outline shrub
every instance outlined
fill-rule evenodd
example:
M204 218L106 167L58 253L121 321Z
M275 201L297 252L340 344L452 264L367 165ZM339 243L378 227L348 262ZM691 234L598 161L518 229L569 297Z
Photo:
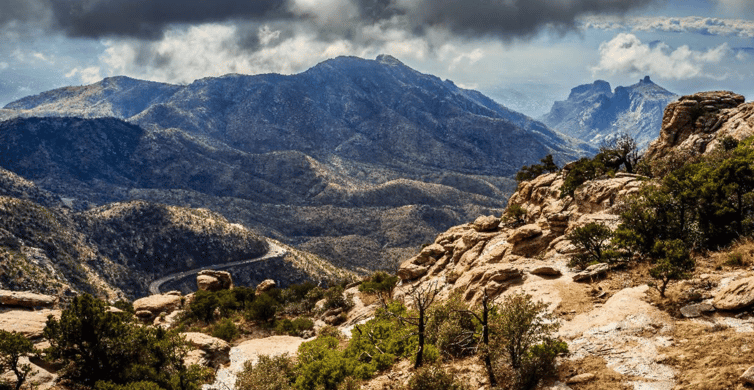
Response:
M344 290L343 286L338 285L334 285L325 291L324 296L325 301L323 309L326 310L337 308L341 308L345 311L351 309L354 305L351 295L344 294Z
M59 320L50 317L43 332L51 345L46 351L50 358L63 362L67 366L62 375L88 386L92 386L99 382L117 385L129 385L133 382L153 382L165 389L197 389L206 372L195 366L187 369L183 364L183 360L188 350L184 340L175 332L168 332L161 328L143 327L134 323L133 317L126 314L109 312L105 303L86 294L73 299L69 307L63 311Z
M302 336L305 331L308 331L314 329L314 324L312 320L303 317L299 317L292 321L288 319L281 319L276 321L275 326L275 332L282 334L286 334L294 336Z
M660 293L661 297L665 297L665 291L668 283L672 280L688 279L695 265L683 240L676 239L671 241L658 241L655 246L654 251L654 256L658 259L653 267L649 272L652 277L659 280L661 284L658 289Z
M514 389L534 389L542 378L552 373L555 368L555 358L559 355L567 352L567 345L563 342L553 339L551 335L560 327L552 313L547 312L547 305L541 302L533 302L530 296L522 293L518 293L507 297L501 304L495 307L493 319L491 325L493 351L499 354L497 361L498 372L495 376L502 381L500 385ZM512 372L514 375L505 375ZM502 380L508 378L507 382Z
M32 369L29 364L20 364L19 360L22 357L31 355L36 351L32 342L22 335L14 332L12 333L4 330L0 330L0 368L3 371L11 371L16 377L16 381L15 390L20 389Z
M336 390L339 385L349 377L360 379L366 379L372 376L375 371L374 366L363 362L345 352L338 349L339 339L332 337L319 337L314 340L301 344L298 351L299 364L297 368L297 376L295 384L295 388L299 390L312 390L322 388L326 390Z
M606 262L611 262L619 257L617 253L612 247L609 240L613 237L613 233L608 227L593 222L573 230L566 236L581 252L572 256L569 266L582 269L591 264Z
M478 342L478 337L476 336L479 331L479 327L472 314L468 313L468 308L462 299L460 294L454 294L447 300L441 304L434 307L430 310L430 319L427 325L428 342L436 346L440 353L454 357L462 357L469 356L475 353Z
M544 158L540 160L540 164L534 164L530 166L523 166L516 175L516 182L528 181L533 179L545 173L557 172L559 169L554 162L551 153Z
M614 173L614 172L604 165L602 154L598 154L593 159L583 158L575 162L566 175L562 184L560 197L573 196L577 188L586 181L594 179L602 175Z
M516 227L525 224L525 221L527 213L525 209L521 205L515 204L509 204L506 209L501 219L502 222L507 226L512 227Z
M277 301L265 292L256 297L253 302L250 303L245 315L248 320L260 321L261 322L266 322L274 318L278 305Z
M359 285L359 291L368 294L375 294L382 297L385 300L392 295L393 290L398 281L398 277L394 275L390 275L385 272L378 271Z
M229 318L225 318L216 324L215 325L212 331L212 336L222 339L229 342L236 338L239 334L239 331L235 323Z
M413 374L408 383L407 390L434 390L438 389L457 390L462 390L467 388L453 377L454 376L436 365L431 365L420 368Z
M256 365L249 361L245 362L243 370L237 375L237 379L234 387L239 390L288 390L293 389L292 385L296 377L295 364L292 358L285 354L276 356L259 355Z

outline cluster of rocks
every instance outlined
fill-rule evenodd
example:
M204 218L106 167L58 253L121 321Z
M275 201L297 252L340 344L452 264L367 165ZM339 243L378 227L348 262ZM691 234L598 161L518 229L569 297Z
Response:
M648 159L658 159L680 151L693 154L708 153L718 144L713 141L729 136L739 140L743 139L754 134L754 103L745 104L744 96L726 91L714 91L699 93L681 97L678 101L671 103L665 109L660 137L650 145L644 157Z
M619 200L638 191L643 182L640 176L628 174L619 174L612 178L591 181L580 187L573 196L560 198L560 189L563 183L563 173L550 173L520 184L518 190L510 199L509 204L520 206L526 213L523 226L510 226L493 216L479 217L474 223L457 226L439 235L434 243L422 249L418 255L404 262L399 268L398 275L403 281L423 281L442 277L449 292L461 292L465 300L476 302L485 294L493 297L525 278L527 273L558 277L563 270L536 263L540 259L564 258L574 253L576 249L565 236L573 229L592 222L600 223L615 228L619 217L611 212ZM596 279L607 271L607 265L598 265L574 276L575 280L586 281Z

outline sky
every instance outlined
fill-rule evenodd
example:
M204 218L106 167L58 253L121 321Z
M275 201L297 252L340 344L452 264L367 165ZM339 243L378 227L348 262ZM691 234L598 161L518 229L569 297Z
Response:
M614 86L634 84L645 76L674 93L687 94L708 90L731 90L754 99L754 2L745 0L0 0L0 107L20 98L63 86L92 84L106 77L123 75L141 79L177 84L228 74L299 73L327 59L347 54L373 60L378 54L390 54L420 72L448 79L462 87L479 90L505 106L537 118L548 111L555 100L564 100L572 87L602 79Z

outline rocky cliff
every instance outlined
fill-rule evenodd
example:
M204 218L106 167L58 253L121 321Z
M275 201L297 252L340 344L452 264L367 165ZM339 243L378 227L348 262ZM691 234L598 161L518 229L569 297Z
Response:
M499 298L515 292L524 292L545 303L558 316L561 326L558 336L568 343L569 355L562 360L556 383L549 385L551 389L606 388L657 389L686 388L692 389L715 388L745 389L754 381L751 351L739 345L754 334L754 319L750 313L754 303L754 280L750 266L751 241L743 240L721 253L696 253L696 269L688 278L671 286L667 297L663 298L654 290L645 265L611 270L607 263L592 266L583 271L568 268L567 262L576 249L565 236L570 231L591 221L616 228L621 203L642 186L652 183L650 178L625 173L587 181L576 190L573 196L560 197L564 171L540 176L521 184L509 200L509 207L518 206L526 212L522 221L505 223L493 216L480 217L473 223L456 226L441 234L418 254L401 265L399 275L403 284L396 296L401 297L410 285L435 283L440 287L444 297L457 292L468 302L479 303L484 294ZM743 97L727 92L708 92L683 97L666 108L660 139L654 142L645 156L651 162L673 155L690 155L708 153L716 147L717 141L729 136L739 139L754 136L751 104L743 104ZM730 258L748 256L738 265L732 264Z
M620 86L613 91L608 82L600 80L573 88L567 100L555 102L550 112L541 118L543 122L554 129L597 146L619 133L626 133L635 139L641 149L646 149L649 143L657 138L666 104L678 99L677 95L652 82L648 76L636 84L624 87Z
M718 145L718 141L728 137L740 140L754 135L754 103L745 103L744 96L727 91L713 91L684 96L666 107L659 138L651 144L644 157L649 160L657 160L679 153L694 155L709 153Z

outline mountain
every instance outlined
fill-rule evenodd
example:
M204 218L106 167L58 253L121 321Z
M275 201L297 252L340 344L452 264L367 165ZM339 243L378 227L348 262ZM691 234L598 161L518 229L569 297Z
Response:
M148 286L151 281L171 273L254 258L268 253L269 241L209 210L179 207L141 201L114 203L79 212L69 209L65 201L13 173L0 168L0 289L27 290L67 297L76 292L86 292L111 299L140 297L148 294ZM255 284L272 277L283 285L311 280L319 281L339 278L346 273L320 259L298 251L288 250L285 258L276 258L265 261L276 265L277 271L252 280L247 276L257 268L270 269L262 263L249 268L238 267L230 269L240 282Z
M12 102L0 113L7 121L0 124L0 141L7 147L0 164L83 207L139 199L175 205L209 208L262 234L319 254L353 269L393 268L406 255L444 229L482 214L499 213L515 185L511 177L522 165L534 163L549 153L561 164L593 151L585 144L552 131L542 123L503 107L478 92L462 89L451 82L417 72L389 55L372 60L344 57L328 60L298 75L228 75L179 86L115 77L88 86L63 88Z
M542 118L542 122L563 133L597 146L619 133L627 133L635 139L641 149L646 149L650 142L658 137L662 123L663 112L668 103L677 100L679 96L655 84L647 76L636 84L626 87L617 86L613 92L608 82L600 80L573 88L567 100L555 102L550 112Z

